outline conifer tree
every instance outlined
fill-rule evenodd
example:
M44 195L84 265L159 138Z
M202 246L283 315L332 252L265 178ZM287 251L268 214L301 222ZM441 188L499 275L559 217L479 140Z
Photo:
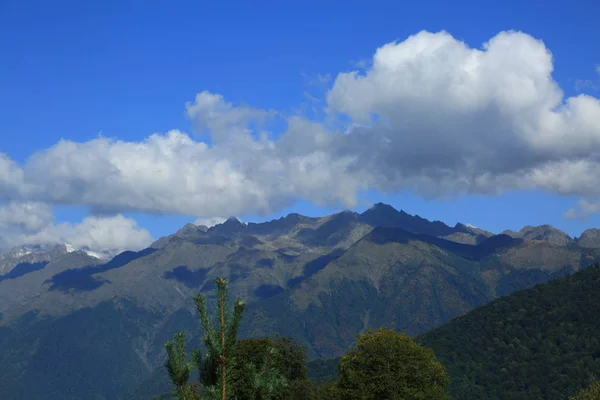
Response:
M237 339L238 328L241 320L245 304L239 300L235 302L232 315L227 310L227 295L228 283L226 279L220 278L215 281L217 292L217 320L215 326L209 317L206 298L200 294L194 298L204 330L203 342L206 348L206 356L202 358L200 352L196 352L195 358L200 374L200 380L206 390L206 395L211 398L223 400L227 399L229 376L235 362L235 346Z
M236 362L232 376L232 391L228 393L235 400L265 400L269 399L304 400L310 397L310 382L306 375L305 356L304 349L289 338L271 337L240 339L236 346Z
M276 347L270 347L265 353L263 361L259 368L255 363L247 363L245 367L251 378L251 388L255 398L248 400L269 400L277 398L282 389L288 387L288 383L284 375L276 363L278 354Z
M199 371L200 383L203 388L202 399L223 400L234 397L234 373L236 369L246 371L249 378L249 400L269 400L280 397L281 391L288 387L287 379L277 361L280 356L276 348L269 346L265 351L262 362L256 363L236 359L235 354L238 330L245 304L239 300L234 303L233 313L228 312L227 305L228 281L222 277L215 281L216 287L216 321L212 321L209 316L206 297L201 295L194 297L204 333L202 340L205 346L204 358L199 350L195 350L192 355L192 361L187 361L185 354L185 334L182 332L175 334L173 341L166 344L168 359L165 365L176 391L178 400L195 400L201 398L197 389L188 382L190 375L197 366Z
M175 387L176 395L179 400L194 400L199 398L192 387L188 384L188 380L195 367L194 361L186 361L185 350L185 332L179 332L174 335L174 340L165 344L168 357L165 366L172 382Z

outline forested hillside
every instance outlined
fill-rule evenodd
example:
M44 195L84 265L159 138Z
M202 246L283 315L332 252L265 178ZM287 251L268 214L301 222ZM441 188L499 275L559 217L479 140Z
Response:
M465 400L536 399L562 400L588 386L600 376L600 265L597 264L578 273L498 299L420 337L418 342L433 349L436 355L447 368L452 379L451 392L456 398Z

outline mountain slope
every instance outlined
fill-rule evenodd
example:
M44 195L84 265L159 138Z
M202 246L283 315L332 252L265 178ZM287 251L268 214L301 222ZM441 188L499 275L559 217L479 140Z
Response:
M600 258L600 248L578 246L576 242L563 246L544 241L496 235L461 224L451 227L440 222L431 222L379 204L362 214L348 211L318 218L305 217L295 214L262 224L242 223L234 218L209 229L188 224L174 234L156 241L150 248L137 252L125 252L109 261L101 261L80 252L72 252L48 264L22 267L8 279L0 281L0 350L0 373L18 380L5 392L9 398L38 398L40 394L28 386L37 379L64 379L77 364L77 376L84 380L101 372L106 376L106 390L90 385L86 396L101 399L115 399L114 387L119 387L120 394L138 390L106 371L123 354L133 382L159 381L153 375L163 376L164 343L176 330L185 329L199 334L192 297L200 292L211 296L215 277L228 276L231 281L231 297L247 300L248 311L241 327L242 336L259 336L275 333L294 338L307 347L308 358L336 356L346 351L358 333L368 328L384 325L415 334L422 333L495 298L576 271ZM77 356L90 341L105 351L96 364ZM67 347L72 340L77 350L54 354L53 368L45 368L44 347ZM107 319L110 328L99 336L79 325ZM13 364L18 357L21 362L16 376ZM137 338L124 348L123 338ZM61 399L78 398L83 392L74 393ZM78 333L85 339L73 341ZM57 394L63 387L53 387Z
M33 314L19 320L21 325L15 329L0 326L0 385L3 399L115 399L142 383L141 378L152 371L145 358L140 355L152 336L147 330L156 324L157 316L148 310L142 309L127 301L101 303L91 309L81 309L59 319L37 319Z
M459 243L475 245L480 244L488 238L494 236L491 232L463 224L457 223L454 227L452 233L445 235L439 237Z
M441 236L448 235L455 232L454 229L439 221L435 221L431 222L419 216L413 216L403 211L398 211L391 206L381 203L377 203L366 211L360 215L360 221L375 227L390 228L401 228L409 232L426 234L432 236Z
M81 251L59 253L50 261L46 261L34 263L26 263L18 264L11 272L20 270L24 273L9 279L0 280L0 312L3 313L4 318L8 318L21 315L31 309L35 308L35 302L37 298L42 298L42 302L52 303L46 296L50 294L48 291L49 287L47 281L56 275L70 269L76 269L88 266L94 266L101 263L99 259L90 256L86 253ZM10 272L4 276L11 276ZM20 269L24 264L26 268Z
M586 229L581 235L581 236L575 239L578 245L582 247L595 248L600 247L600 229Z
M447 367L452 379L452 393L457 398L468 400L505 399L564 399L587 386L600 375L600 298L600 265L597 264L576 274L498 299L420 337L419 341L434 350L436 355Z
M69 252L65 245L27 245L14 248L6 252L0 254L0 277L4 276L6 277L17 265L30 264L36 264L44 262L49 262ZM13 277L15 276L7 278L10 279L15 278Z
M576 243L570 236L556 228L549 225L542 225L540 226L526 226L518 232L508 230L501 233L517 238L521 238L527 240L536 240L545 241L553 245L564 246Z
M502 235L495 236L476 246L461 244L425 235L418 235L400 229L376 228L341 255L299 285L265 301L249 306L250 324L246 334L255 335L277 332L293 337L307 347L309 358L327 358L342 354L352 343L356 334L371 326L386 326L412 334L420 334L499 296L568 274L600 258L600 251L596 249L561 248L545 242L531 242Z

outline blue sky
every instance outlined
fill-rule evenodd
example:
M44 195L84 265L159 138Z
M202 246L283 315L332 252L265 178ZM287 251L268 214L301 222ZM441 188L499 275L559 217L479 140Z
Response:
M299 113L319 122L325 114L322 102L312 102L306 94L323 99L338 74L356 69L361 62L370 61L378 48L393 41L401 42L423 30L435 33L443 30L476 50L501 31L518 30L541 40L553 56L553 78L567 97L585 93L597 99L600 76L595 69L600 63L600 32L597 21L600 10L599 2L520 1L486 2L474 1L368 2L348 1L344 2L138 1L5 1L0 1L0 150L20 166L31 156L52 146L62 139L83 143L101 135L132 143L142 141L150 135L176 129L194 136L194 121L186 113L186 104L202 91L218 94L233 104L280 112L279 120L270 124L275 136L281 133L281 117ZM550 190L545 186L505 191L502 195L462 194L453 199L427 198L402 185L384 190L363 190L355 210L362 211L372 202L383 201L405 211L452 224L460 220L495 232L548 222L575 236L588 227L600 227L600 218L596 213L580 219L567 219L562 215L582 197L577 191ZM170 233L195 216L125 209L120 210L156 237ZM309 195L295 204L276 205L273 217L293 211L317 216L344 208L334 200L327 206L313 205ZM70 205L45 199L52 206L56 222L77 223L88 215L88 206L83 200ZM240 217L246 220L263 220L271 217L249 211ZM319 83L319 76L333 78Z

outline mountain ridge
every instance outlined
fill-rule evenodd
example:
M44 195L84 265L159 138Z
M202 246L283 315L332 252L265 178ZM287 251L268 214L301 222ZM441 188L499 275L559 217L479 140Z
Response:
M145 258L127 268L128 263L110 269L98 270L90 267L102 263L106 265L112 262L89 262L90 276L81 271L82 277L93 289L80 305L91 304L134 288L141 276L150 276L161 269L160 279L182 283L171 295L166 295L174 289L165 288L165 295L173 301L175 296L192 295L193 290L208 290L209 279L218 275L230 275L235 280L241 278L255 286L256 292L240 287L240 294L254 301L276 292L292 289L319 272L366 238L374 239L378 235L409 235L411 239L441 248L467 260L476 261L505 247L512 247L514 251L505 255L508 265L526 270L535 266L536 257L546 265L553 264L552 256L564 263L563 267L577 270L585 262L589 262L595 258L595 235L599 230L590 229L579 238L586 246L579 246L577 241L569 241L566 247L552 250L551 246L561 246L553 240L541 240L530 232L539 232L533 227L522 228L524 235L492 235L488 232L459 223L451 227L439 221L431 222L418 216L413 216L383 203L377 203L361 214L347 211L316 218L293 214L263 223L242 223L235 216L210 228L187 224L173 234L156 240L147 250L169 253L167 261L161 261L159 269L148 270ZM504 272L482 271L484 278L491 286L492 296L496 293L495 281L501 281ZM43 292L49 284L37 281L28 285L37 293ZM32 308L38 307L49 312L56 308L39 300L31 304ZM543 224L540 231L555 233L560 231ZM164 282L152 278L158 288L164 286ZM25 269L19 279L26 280L29 270ZM530 243L518 250L519 240ZM56 271L54 279L58 279L65 271ZM510 286L502 286L499 293L505 293ZM46 268L41 265L32 265L29 269ZM188 257L180 258L173 255L188 253ZM384 226L377 226L378 221L385 221ZM146 295L138 293L137 298L142 299ZM200 266L197 259L204 260ZM401 228L396 226L401 223L405 225ZM452 235L463 235L460 239ZM119 282L129 282L126 286ZM465 234L469 239L463 240Z
M240 328L243 337L277 334L291 337L307 348L308 359L337 356L351 346L356 335L368 328L384 325L413 334L423 333L496 298L579 270L600 259L600 248L594 247L595 231L587 232L586 247L571 242L562 246L543 240L497 235L462 224L451 227L441 222L433 222L378 203L360 215L350 210L317 218L293 214L263 223L242 223L236 217L210 228L187 224L171 235L159 239L146 249L136 252L126 251L109 260L95 259L82 252L71 252L54 262L20 270L23 274L0 283L0 375L12 376L11 362L18 356L25 360L19 371L22 387L30 387L41 372L36 361L41 351L15 338L39 338L43 346L69 347L75 332L86 332L77 342L80 351L97 340L92 331L80 330L77 325L95 318L114 318L101 344L118 343L136 377L140 382L151 378L153 371L161 376L165 342L177 330L197 331L192 297L200 293L207 294L211 305L216 277L230 277L231 297L244 299L248 303L247 314ZM75 355L56 360L56 374L63 373ZM108 379L120 380L104 365L90 366L90 373L100 368ZM52 342L43 342L43 333L53 327ZM97 395L104 399L114 398L114 392ZM129 346L118 334L132 338ZM122 393L136 389L125 384ZM44 370L49 377L55 372Z

